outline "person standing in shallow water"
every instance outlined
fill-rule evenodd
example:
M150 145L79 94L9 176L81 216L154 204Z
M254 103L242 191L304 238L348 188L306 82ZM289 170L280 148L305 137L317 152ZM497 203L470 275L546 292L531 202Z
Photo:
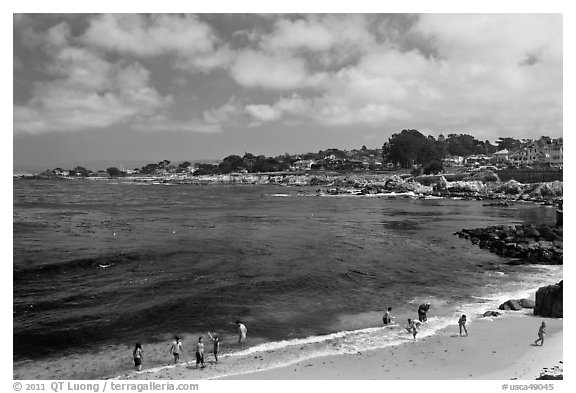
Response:
M386 325L387 325L391 323L393 318L391 315L392 308L390 307L389 306L383 317L383 324Z
M413 333L412 334L415 342L416 338L416 336L418 332L417 326L418 327L417 323L413 320L412 319L408 319L405 328L409 333Z
M215 362L218 363L218 356L220 343L218 335L212 336L210 332L208 332L208 334L210 338L213 342L213 353L215 358Z
M430 307L430 303L424 303L426 304L421 304L418 309L418 317L420 322L426 322L427 320L427 312L428 312Z
M196 367L197 369L200 363L202 368L204 368L205 367L204 362L204 348L203 339L201 335L198 340L196 352Z
M546 323L547 322L543 321L538 331L538 338L534 343L536 346L539 341L542 343L540 345L542 346L544 342L544 337L547 333L546 332Z
M143 357L143 351L140 343L136 343L133 352L133 357L136 371L141 371L142 367Z
M178 336L175 336L175 340L172 344L170 348L170 352L173 356L174 358L174 364L176 364L180 362L180 356L183 351L182 344Z
M245 325L238 320L235 322L238 327L239 338L238 339L238 343L241 344L246 340L247 333L247 329Z
M468 333L465 325L467 320L467 319L466 315L462 315L459 319L458 321L460 333L460 336L462 336L462 330L463 328L467 337L468 335Z

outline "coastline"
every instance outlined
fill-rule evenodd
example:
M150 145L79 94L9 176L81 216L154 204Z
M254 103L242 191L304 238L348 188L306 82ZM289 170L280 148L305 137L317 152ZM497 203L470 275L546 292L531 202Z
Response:
M356 354L345 354L313 359L281 368L228 377L224 379L273 380L293 379L394 380L509 380L513 379L526 380L536 380L545 368L552 370L558 365L557 372L561 374L563 362L563 319L543 318L527 315L507 314L496 318L484 318L476 321L468 326L469 336L459 336L457 324L441 330L435 335L424 338L415 342ZM540 320L546 320L548 325L548 333L544 346L533 346Z
M469 336L459 336L457 322L433 335L411 342L352 354L348 353L304 359L288 365L277 367L273 365L274 352L253 354L248 357L223 356L219 365L214 364L209 355L206 369L195 369L193 362L174 367L167 367L151 372L131 373L119 378L142 380L152 379L169 380L227 379L236 380L457 380L512 380L536 380L545 369L561 374L563 363L563 319L543 318L531 315L530 309L516 312L505 312L501 317L476 319L468 325ZM548 332L544 346L532 346L541 320L547 321ZM241 371L241 364L248 361L257 362L257 369L247 372ZM300 348L296 347L292 349L297 352Z

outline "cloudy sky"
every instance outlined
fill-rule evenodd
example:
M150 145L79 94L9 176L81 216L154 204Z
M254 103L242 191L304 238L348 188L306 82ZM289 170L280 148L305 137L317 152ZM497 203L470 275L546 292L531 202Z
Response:
M563 23L561 14L178 14L99 14L95 15L15 14L13 21L13 167L30 166L50 167L69 162L93 160L126 160L173 161L211 159L247 152L269 155L306 152L335 147L345 149L381 146L392 134L411 127L427 134L469 133L482 140L508 136L517 138L562 137L562 39Z

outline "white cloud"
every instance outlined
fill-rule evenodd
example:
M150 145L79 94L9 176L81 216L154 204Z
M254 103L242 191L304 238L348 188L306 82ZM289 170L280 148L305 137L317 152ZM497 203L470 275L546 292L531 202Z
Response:
M177 57L179 67L186 67L192 70L206 71L218 67L223 67L230 62L231 53L227 46L221 44L210 26L195 15L176 15L156 14L149 16L134 14L103 14L92 19L89 26L81 39L84 43L122 54L127 54L144 57L155 57L165 55L171 55Z
M226 124L234 122L243 111L240 102L233 95L225 104L218 108L207 110L203 112L203 119L206 123L211 124Z
M313 82L309 78L305 62L302 59L278 55L269 55L251 50L247 50L238 54L230 69L231 77L238 83L244 86L251 87L258 87L272 89L295 89L308 86Z
M475 128L494 133L511 131L519 133L547 125L562 130L562 16L552 14L464 14L430 14L399 18L377 15L339 15L276 16L266 24L255 26L248 40L239 39L239 34L231 34L229 44L216 34L218 21L210 25L196 16L162 15L101 15L90 17L87 30L77 38L72 36L70 25L63 21L42 33L28 34L30 42L42 42L53 60L47 70L57 79L36 83L33 98L27 105L15 107L14 121L16 130L73 129L84 121L92 127L134 121L139 129L147 128L143 119L154 118L148 129L160 130L169 127L214 132L222 127L280 122L331 125L365 125L390 128L423 126L440 130L449 129L473 132ZM150 57L170 56L174 79L184 70L205 72L202 88L211 89L205 96L227 102L219 108L203 111L201 118L184 121L171 121L166 110L172 102L172 96L162 96L152 86L151 76L144 66ZM197 87L193 81L177 93ZM230 84L224 73L239 85ZM201 97L204 91L191 91Z
M273 106L267 105L246 105L246 111L254 118L260 122L269 122L277 120L281 117L282 114L281 111Z
M262 46L270 50L285 49L294 49L305 48L316 51L321 51L330 49L336 42L336 37L335 33L315 20L305 19L300 19L295 21L283 20L279 20L275 27L275 31L263 40Z
M562 57L562 20L560 14L422 14L414 29L434 38L434 42L440 54L454 61L468 62L473 61L486 61L490 64L519 63L527 54L543 51L548 53L553 61L561 61Z
M53 53L53 60L46 69L57 78L43 82L37 82L32 92L32 97L26 104L14 106L14 132L40 133L51 131L73 131L94 128L104 128L115 124L129 121L142 116L149 116L169 106L172 102L172 96L162 96L151 86L149 72L138 63L127 63L123 61L111 63L92 51L82 48L66 46ZM65 41L57 41L63 45Z
M83 37L83 42L122 53L127 53L140 56L155 56L173 52L182 54L207 52L212 49L215 38L209 26L201 21L194 15L179 16L169 15L153 15L149 17L137 14L104 14L93 18Z

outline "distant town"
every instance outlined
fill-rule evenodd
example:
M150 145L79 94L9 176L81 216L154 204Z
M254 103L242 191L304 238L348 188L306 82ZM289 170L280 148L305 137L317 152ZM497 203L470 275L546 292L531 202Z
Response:
M554 139L544 135L537 140L527 139L519 140L507 137L497 139L495 146L488 141L480 141L467 134L455 134L441 135L437 138L426 136L416 130L404 130L399 133L393 134L381 148L370 149L365 146L350 151L332 148L314 153L294 154L286 154L274 157L245 153L241 155L230 155L215 163L185 161L176 163L166 160L145 165L140 168L129 169L110 167L105 170L93 170L80 166L68 169L60 168L49 169L36 175L27 175L37 178L90 178L140 176L182 177L239 173L302 173L318 171L342 171L367 172L392 171L402 169L410 171L413 175L442 173L446 168L460 168L468 171L514 169L554 168L563 169L563 138Z

